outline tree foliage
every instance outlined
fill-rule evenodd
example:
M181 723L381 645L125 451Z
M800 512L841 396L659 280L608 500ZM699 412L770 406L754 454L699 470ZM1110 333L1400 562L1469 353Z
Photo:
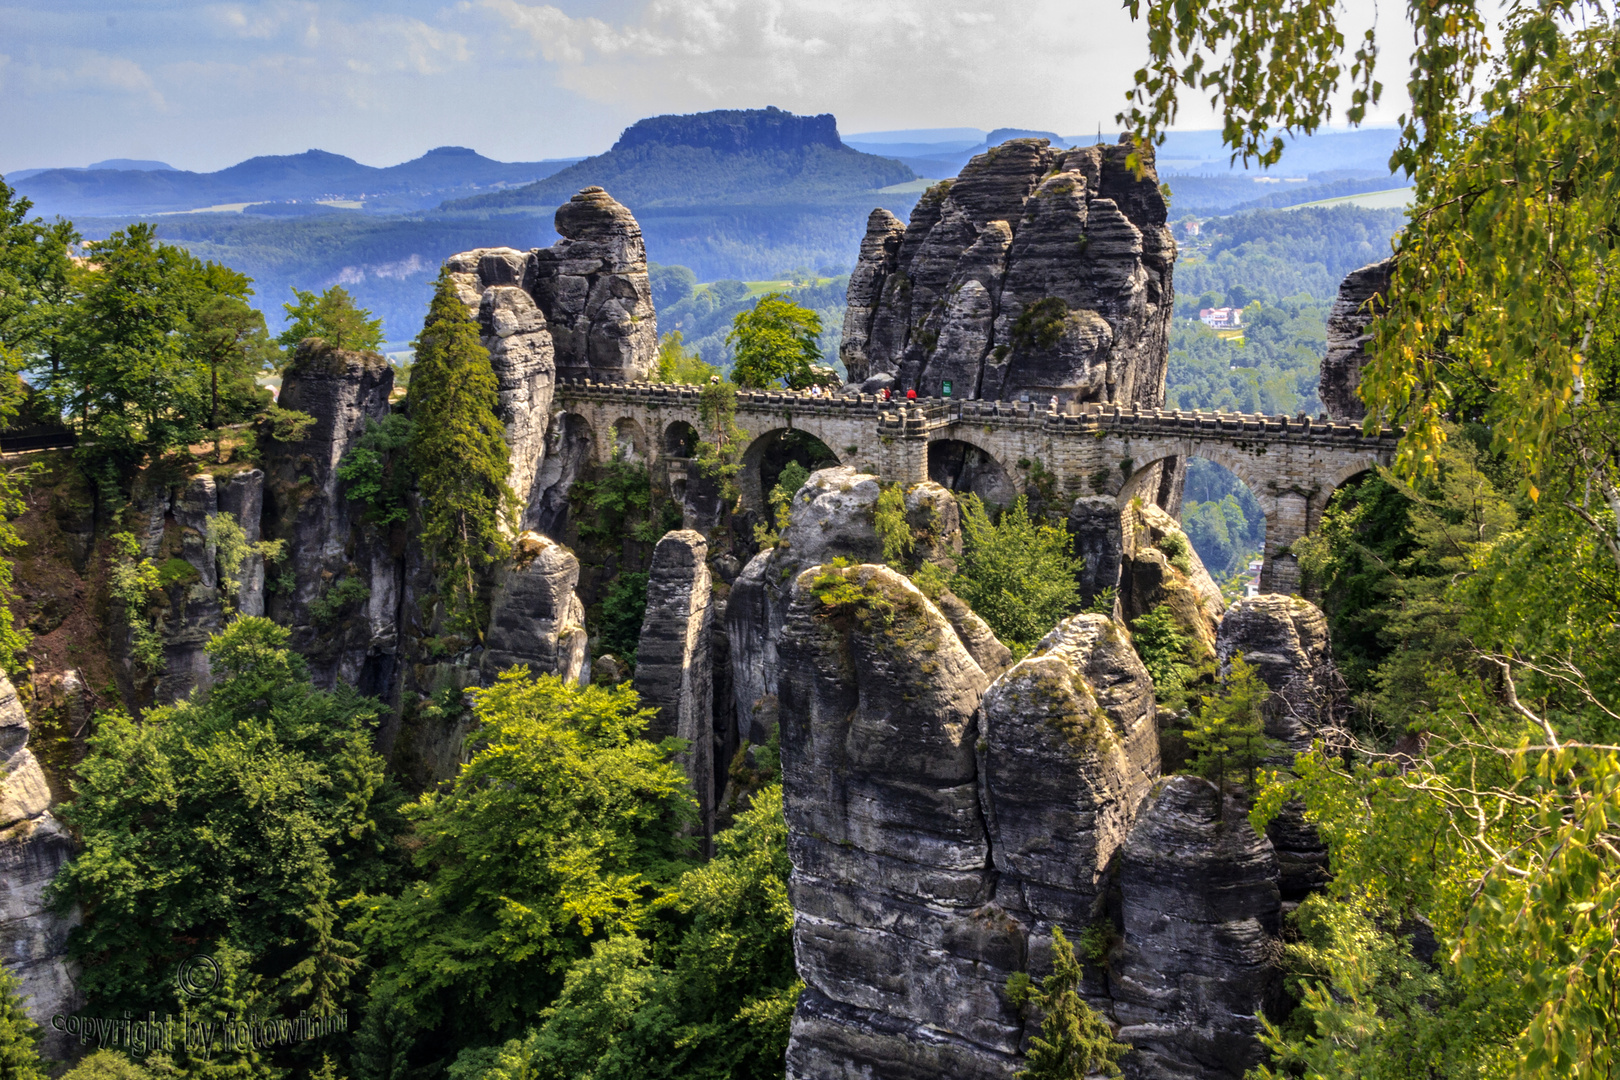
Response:
M1264 733L1263 706L1271 693L1252 665L1239 655L1231 659L1220 693L1201 697L1199 714L1184 734L1191 755L1187 768L1217 784L1224 793L1233 770L1241 772L1247 787L1252 791L1256 787L1258 768L1268 748Z
M1073 554L1072 539L1064 528L1030 518L1023 495L994 521L977 495L961 497L964 550L950 586L1016 653L1028 652L1062 618L1078 610L1080 596L1076 578L1083 561Z
M642 738L649 716L628 686L583 688L513 670L474 696L476 750L446 791L428 793L406 810L416 825L416 863L421 879L397 895L375 895L365 903L360 924L379 970L375 990L407 1027L436 1043L463 1045L519 1034L538 1007L557 998L570 965L591 954L593 943L644 929L656 901L688 867L680 828L695 815L684 773L667 759L673 747Z
M822 329L820 315L799 305L780 293L771 293L761 297L754 307L736 314L727 342L734 352L732 375L740 386L762 388L783 383L792 388L808 387L814 380L812 366L821 360L821 352L818 340Z
M38 1025L27 1015L23 999L19 993L17 980L10 970L0 966L0 1080L46 1080L48 1074L38 1052L37 1045L41 1035Z
M1027 1065L1016 1076L1030 1080L1083 1080L1100 1072L1114 1078L1122 1075L1118 1062L1132 1047L1115 1039L1106 1020L1088 1005L1079 994L1084 971L1062 929L1054 925L1051 949L1053 972L1037 984L1021 971L1009 978L1006 989L1009 1000L1022 1009L1035 1008L1041 1017L1041 1034L1032 1038L1026 1058Z
M416 358L406 406L415 428L411 459L421 496L421 535L439 569L447 626L453 631L470 631L481 640L485 615L478 582L485 567L508 554L511 526L517 512L517 498L508 483L510 464L503 426L497 417L497 380L476 328L446 270L442 275L424 328L416 344Z
M277 342L290 353L303 339L311 337L321 338L336 348L360 351L375 351L383 345L382 320L370 318L370 312L357 306L347 291L341 285L333 285L318 294L296 288L292 290L296 302L283 304L289 324L277 338Z
M79 904L85 917L70 939L69 952L84 967L79 986L97 1009L162 1010L153 989L170 986L177 963L200 951L241 950L244 978L256 980L265 1001L290 1008L329 1007L347 994L355 950L334 922L338 904L362 889L388 884L388 846L378 825L389 806L382 761L371 747L376 704L343 687L329 693L311 688L302 658L287 648L288 631L262 618L244 616L210 640L207 648L217 680L205 698L154 710L138 723L118 713L101 714L71 802L60 811L81 836L81 852L53 879L50 894L61 908Z

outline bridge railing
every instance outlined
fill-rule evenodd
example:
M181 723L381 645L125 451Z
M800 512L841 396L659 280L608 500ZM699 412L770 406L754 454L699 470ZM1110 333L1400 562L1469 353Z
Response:
M1037 425L1080 434L1102 430L1121 434L1200 435L1229 438L1255 437L1318 440L1388 446L1400 437L1399 429L1384 428L1374 435L1366 435L1358 424L1299 414L1294 416L1153 408L1092 403L1057 410L1038 402L929 398L881 400L878 395L839 393L813 395L806 391L783 389L758 390L746 389L736 393L740 408L877 414L883 424L906 426L921 419L929 428L961 421ZM703 387L645 382L616 383L558 379L558 397L631 403L652 407L663 405L695 406Z

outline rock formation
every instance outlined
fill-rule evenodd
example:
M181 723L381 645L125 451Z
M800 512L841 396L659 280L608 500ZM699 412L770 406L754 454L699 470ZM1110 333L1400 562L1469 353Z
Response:
M1072 505L1067 516L1066 525L1074 545L1074 555L1083 561L1079 582L1082 602L1089 606L1102 591L1119 588L1123 555L1123 538L1121 513L1114 496L1079 496Z
M631 213L599 187L586 187L555 212L555 227L563 239L550 248L531 250L523 281L547 319L555 346L558 373L564 377L624 382L644 379L657 355L657 331L641 230Z
M583 604L575 593L580 571L578 559L566 547L540 534L525 531L514 545L512 560L495 589L482 663L486 682L513 665L524 665L537 674L555 674L567 681L583 683L590 679L590 667Z
M566 417L553 424L551 405L557 376L619 383L646 378L657 358L657 332L642 234L632 214L599 187L588 187L556 211L555 226L563 238L551 247L522 252L512 248L482 248L454 255L445 261L463 302L477 321L498 380L499 416L505 426L512 467L510 482L525 506L521 527L556 534L563 522L566 490L581 465L577 433L568 431Z
M1002 875L998 895L1005 907L1029 912L1043 941L1050 942L1050 924L1060 923L1073 937L1095 918L1104 873L1125 837L1137 807L1160 772L1152 682L1119 626L1103 615L1082 614L1063 621L1029 655L996 681L985 695L980 716L981 784L996 868Z
M1370 325L1389 287L1394 265L1392 258L1350 272L1343 281L1328 317L1326 354L1322 363L1318 394L1329 416L1337 420L1361 421L1367 413L1358 394L1361 370L1368 359L1367 347L1370 341Z
M1129 144L1060 151L1043 139L1014 139L972 159L956 179L933 186L920 199L904 231L886 211L873 212L847 294L848 304L840 353L853 380L889 377L901 388L939 396L949 381L953 398L1023 399L1162 404L1175 252L1149 147L1140 152L1146 169L1139 180L1127 163Z
M351 501L336 471L341 459L370 422L379 422L388 415L393 376L389 363L379 354L339 350L318 339L305 339L285 372L279 402L284 408L302 411L315 419L298 441L284 442L266 438L265 461L267 500L273 512L275 537L285 541L290 556L283 564L291 579L268 605L269 616L292 629L291 646L308 658L315 683L328 688L340 680L376 694L382 668L391 671L396 651L400 570L385 538L361 521L364 507Z
M53 1057L66 1058L71 1040L50 1028L52 1014L73 1012L78 1002L73 970L66 958L66 939L78 916L59 916L44 904L44 891L54 874L72 855L73 843L66 829L50 814L51 792L45 776L27 743L30 727L11 681L0 673L0 957L18 979L28 1013L45 1031L44 1051Z
M1324 613L1304 599L1274 594L1266 594L1237 601L1221 620L1216 649L1223 670L1228 670L1233 656L1242 655L1272 692L1264 707L1266 733L1283 744L1284 750L1274 765L1288 766L1296 752L1307 749L1318 737L1334 741L1345 691L1332 659L1327 625ZM1281 892L1286 900L1297 901L1329 880L1329 854L1315 830L1305 819L1303 803L1292 801L1284 805L1267 826L1267 835L1275 848Z
M525 501L533 493L535 476L544 459L556 373L555 348L546 318L523 285L529 257L512 248L489 248L457 254L445 261L462 301L479 324L481 341L488 352L497 380L498 415L504 426L511 464L510 485ZM523 528L533 528L532 514L524 514Z
M1176 519L1155 505L1134 500L1120 512L1121 541L1118 584L1119 608L1128 624L1162 605L1167 605L1181 631L1187 636L1198 659L1214 655L1217 628L1225 608L1224 600ZM1106 533L1106 518L1099 521L1088 509L1088 520ZM1089 552L1103 547L1102 542L1088 538L1084 546ZM1106 553L1098 550L1099 565L1107 565Z
M993 906L995 879L978 795L974 713L988 680L946 620L908 580L886 567L863 565L839 571L811 567L796 578L781 640L781 701L784 797L790 832L796 960L806 984L795 1015L786 1074L798 1080L866 1075L890 1077L1011 1077L1022 1032L1020 1019L1002 997L1002 984L1022 959L1020 928ZM816 579L824 573L837 576L840 596L830 602L817 594Z
M1308 749L1314 737L1335 724L1342 686L1332 660L1326 619L1320 609L1304 599L1276 594L1264 594L1236 602L1220 621L1215 653L1224 670L1239 653L1255 668L1272 693L1265 707L1267 736L1283 741L1292 752Z
M1198 777L1179 775L1164 779L1135 823L1124 846L1120 879L1124 942L1109 978L1120 1037L1136 1046L1129 1065L1133 1080L1236 1080L1263 1058L1255 1013L1281 1005L1281 972L1276 966L1281 909L1272 844L1252 830L1241 806L1221 799L1214 785Z
M668 532L655 547L649 577L646 611L639 638L634 685L644 707L658 710L646 733L654 741L673 736L687 741L688 749L676 757L685 769L697 798L705 835L713 832L716 795L715 731L711 642L714 616L710 576L706 563L708 545L702 535L689 529Z

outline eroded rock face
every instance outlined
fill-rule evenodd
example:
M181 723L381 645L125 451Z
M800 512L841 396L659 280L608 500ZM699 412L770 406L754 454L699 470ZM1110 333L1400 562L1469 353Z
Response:
M1128 144L1059 151L1042 139L1015 139L973 159L955 179L932 187L917 204L902 234L893 218L874 212L850 286L841 353L855 381L889 374L898 388L937 396L950 381L952 397L1012 400L1020 397L1162 405L1172 299L1171 269L1176 255L1149 147L1141 152L1147 169L1139 180L1127 165Z
M634 684L643 706L659 710L645 733L649 739L658 740L672 736L688 741L688 749L676 758L685 769L697 798L705 836L713 832L716 794L713 683L711 642L714 618L710 575L706 563L708 547L703 535L686 529L668 532L656 546L649 574L647 608L638 643Z
M292 574L292 591L279 593L267 605L269 616L291 629L290 646L309 658L311 675L318 686L330 687L339 679L369 690L377 681L366 668L389 667L397 648L398 597L401 586L399 562L389 551L386 538L361 520L364 508L349 499L336 467L370 422L380 422L388 413L394 374L387 360L377 354L336 349L317 339L305 339L284 374L279 404L315 417L301 439L291 442L267 440L265 459L267 501L275 512L265 531L286 542L289 557L282 565Z
M1281 973L1276 964L1281 913L1276 862L1270 841L1252 831L1241 805L1221 799L1214 785L1198 777L1179 775L1163 779L1131 829L1123 850L1120 886L1123 899L1124 945L1110 972L1115 1015L1122 1026L1118 1035L1137 1049L1130 1061L1131 1076L1144 1080L1236 1080L1263 1058L1255 1013L1281 1005Z
M986 693L980 715L981 779L996 868L1002 873L1003 904L1029 911L1048 943L1053 922L1075 935L1093 920L1107 867L1121 845L1140 802L1160 772L1152 681L1117 624L1103 615L1083 614L1065 620L1029 655L996 680Z
M1263 709L1267 734L1283 743L1285 750L1277 764L1287 765L1295 753L1308 749L1317 738L1334 739L1343 702L1343 685L1332 659L1326 618L1320 610L1304 599L1276 594L1266 594L1237 601L1221 620L1216 653L1225 673L1234 657L1241 654L1272 692ZM1279 865L1279 885L1286 900L1299 900L1329 880L1329 854L1313 826L1305 820L1303 802L1291 801L1283 805L1266 828Z
M529 256L512 248L490 248L456 254L446 261L462 300L479 325L482 345L488 350L497 381L498 410L510 451L511 473L508 481L524 500L528 511L522 524L527 529L536 527L528 504L536 476L544 461L556 372L554 344L545 316L522 285Z
M974 713L988 680L942 615L910 582L887 567L864 565L839 571L810 568L796 578L782 635L781 728L785 808L789 824L797 965L807 984L795 1015L786 1073L797 1080L842 1077L1010 1077L1016 1069L1022 1022L1001 996L1005 978L1023 958L1018 924L994 909L994 875L978 796ZM816 594L815 581L823 572L839 575L849 596L831 606Z
M1315 735L1334 725L1340 700L1340 682L1332 659L1326 618L1321 610L1307 600L1278 594L1265 594L1236 601L1220 621L1215 654L1225 670L1239 653L1254 668L1273 693L1265 706L1266 733L1296 751L1308 749Z
M1079 580L1082 602L1088 605L1104 590L1118 588L1123 554L1123 538L1121 513L1114 497L1099 495L1078 497L1068 512L1066 526L1074 545L1074 554L1084 561Z
M583 683L589 680L588 636L584 623L584 607L575 592L581 570L577 557L565 547L536 532L524 532L514 546L513 560L495 591L482 664L486 681L513 665L524 665L537 674L554 674L569 682Z
M630 212L599 187L585 189L557 211L555 225L562 238L552 247L523 252L512 248L483 248L452 255L445 263L470 314L476 319L498 381L499 416L505 428L512 469L509 481L525 507L520 528L558 535L565 525L566 491L589 452L589 434L550 413L558 376L621 383L646 378L657 358L657 331L641 229Z
M777 545L754 556L733 583L727 603L726 619L737 720L744 742L763 744L774 726L780 667L777 649L792 580L802 569L841 556L861 561L881 559L882 543L873 524L873 509L881 491L878 478L845 465L813 472L794 498L789 526L783 530Z
M1350 272L1343 281L1328 318L1326 352L1320 371L1319 396L1330 417L1337 420L1360 421L1366 416L1366 409L1358 394L1361 369L1368 359L1367 347L1371 339L1370 326L1383 298L1388 292L1394 265L1392 258Z
M848 299L839 356L844 363L850 380L857 383L864 382L870 375L871 366L867 353L867 345L874 314L874 304L883 294L886 281L897 269L896 260L906 225L886 209L879 208L872 211L847 291Z
M57 1013L73 1013L79 1001L66 951L67 936L78 920L77 913L59 917L44 903L44 891L55 873L72 856L73 844L68 832L50 813L51 793L43 771L27 744L30 727L13 685L0 673L0 958L18 979L28 1014L42 1027L45 1038L42 1048L51 1057L66 1058L72 1040L51 1028L50 1017Z
M1182 632L1189 638L1196 656L1206 658L1214 653L1216 632L1225 609L1224 599L1176 519L1154 504L1133 501L1120 513L1121 549L1118 588L1119 608L1128 624L1163 604L1168 606Z
M657 356L657 333L642 233L632 214L599 187L587 187L556 211L555 226L562 239L551 248L532 250L523 280L548 321L555 346L558 373L563 376L614 382L633 381L645 378Z

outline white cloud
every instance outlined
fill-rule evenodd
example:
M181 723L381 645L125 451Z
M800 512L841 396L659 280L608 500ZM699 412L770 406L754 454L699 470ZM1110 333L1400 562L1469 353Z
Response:
M983 0L651 0L631 17L611 22L595 16L573 16L553 4L513 0L478 0L476 5L525 38L530 54L556 65L559 82L584 96L645 112L777 104L800 111L834 111L847 132L867 125L940 124L1036 124L1079 128L1116 112L1133 64L1140 62L1139 32L1111 1L1032 0L987 11Z

